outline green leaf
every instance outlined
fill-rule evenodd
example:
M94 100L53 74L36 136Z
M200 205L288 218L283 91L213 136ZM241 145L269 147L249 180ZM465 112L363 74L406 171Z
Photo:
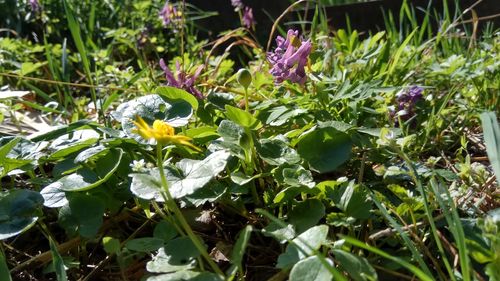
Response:
M288 164L296 164L300 162L300 157L294 149L288 146L288 144L281 140L277 139L261 139L256 147L260 157L267 163L271 165L276 165L276 166L287 163Z
M162 120L174 127L183 126L187 124L193 112L193 108L188 102L181 100L170 102L165 101L161 96L154 94L140 97L121 104L112 115L117 121L121 122L122 128L126 134L128 136L141 143L147 143L147 141L137 134L133 132L136 128L132 121L135 121L137 116L142 117L148 124L152 125L155 120Z
M6 175L10 172L14 170L22 167L32 162L32 160L18 159L12 159L12 153L15 148L23 139L17 137L12 139L7 143L0 148L0 178Z
M217 275L213 273L209 272L201 272L186 270L182 270L176 272L149 277L145 281L188 281L186 280L193 281L223 281L224 279Z
M227 186L217 181L212 181L202 188L197 190L192 194L186 196L182 198L182 202L195 207L200 207L207 202L213 203L221 199L226 192L228 188Z
M153 236L156 238L161 239L165 242L166 242L172 239L178 235L177 231L174 226L170 222L163 220L162 219L155 227L153 232Z
M327 196L333 201L336 206L340 209L348 216L358 219L365 219L369 218L372 207L367 190L362 186L353 184L355 182L351 182L346 186L344 185L333 187L327 192Z
M102 241L104 249L108 255L113 254L118 254L121 250L120 240L112 237L106 236L107 237L103 237Z
M229 105L225 105L225 114L228 119L246 128L253 129L251 130L256 130L262 127L262 123L248 112L244 110L243 110Z
M289 217L289 222L293 224L298 234L299 234L310 228L315 225L324 217L325 213L325 208L321 201L317 199L308 199L308 200L298 203L292 210L288 215Z
M100 136L96 131L88 129L80 130L59 137L52 142L50 148L55 151L50 155L49 160L54 160L67 157L69 155L79 151L90 146L94 144L99 140Z
M345 162L350 159L352 145L350 137L346 134L331 127L326 127L324 128L317 128L302 136L297 144L297 150L301 157L308 162L311 169L320 173L324 173L333 171Z
M46 64L47 63L37 62L36 63L30 62L23 62L21 65L21 67L19 73L22 76L24 76L36 71L38 69Z
M80 193L73 193L68 198L69 204L62 207L59 212L59 224L70 234L74 234L78 233L85 238L91 238L96 235L103 221L104 205L99 197L87 195Z
M202 160L181 159L176 165L182 173L180 178L171 182L170 191L174 198L180 198L194 193L198 189L203 187L216 176L225 169L229 155L228 151L216 151L211 154Z
M222 120L218 127L217 131L219 134L224 140L225 141L233 143L240 144L241 139L242 139L245 134L245 130L239 125L234 122L227 120Z
M12 149L21 141L21 139L20 137L16 137L14 138L4 145L0 147L0 164L2 163L3 159L7 158L7 156Z
M196 263L196 259L188 256L185 260L181 261L175 259L171 253L167 253L164 248L160 248L157 254L146 264L146 268L149 272L158 273L178 272L194 268ZM180 253L182 253L184 249L179 249ZM161 278L157 280L162 280Z
M63 258L62 258L57 249L57 246L54 241L50 238L49 241L50 245L50 249L52 256L52 261L54 265L56 276L58 281L67 281L66 268L64 264Z
M251 154L250 152L253 147L253 142L252 137L249 130L244 128L232 121L228 120L222 120L217 130L219 134L223 139L222 141L218 140L214 141L211 145L216 149L226 149L230 151L232 155L237 157L243 160L243 161L247 161L247 156Z
M342 235L342 238L348 243L354 246L367 250L392 261L406 268L422 281L434 281L433 277L428 275L421 270L417 267L407 262L401 258L391 255L375 247L371 246L356 239Z
M87 168L83 168L74 173L64 177L58 180L59 185L57 187L59 190L72 192L81 191L86 191L97 187L106 182L114 173L118 168L121 162L124 153L122 149L115 149L117 150L112 150L104 157L102 157L98 163L98 168L95 172ZM109 165L111 162L113 166Z
M12 280L9 269L8 268L5 256L3 251L0 248L0 280L11 281L13 281Z
M21 190L10 190L0 194L0 241L17 235L27 230L33 226L38 218L43 202L43 197L37 192L26 189Z
M74 162L78 164L79 163L83 163L88 161L91 160L93 161L102 156L108 153L110 149L102 145L97 145L99 146L92 147L85 150L81 152L75 157Z
M233 248L231 255L231 263L242 270L243 270L242 262L244 254L250 238L253 228L251 225L247 225L244 229L240 231L238 238Z
M58 208L63 206L67 204L68 203L65 192L58 188L62 185L60 182L55 182L51 184L42 189L40 193L42 196L44 200L44 206L51 208Z
M289 240L293 239L296 235L294 227L292 224L289 224L284 227L272 221L269 225L262 229L262 233L266 236L275 238L277 240L281 243L284 243Z
M149 253L150 252L155 251L161 248L164 244L164 240L159 238L147 237L142 237L144 238L139 238L133 239L128 241L125 245L126 248L133 251Z
M46 155L45 151L49 144L48 142L43 141L37 142L33 142L29 140L24 138L20 138L19 142L17 142L15 146L11 148L10 152L6 154L0 153L0 159L4 159L6 157L14 159L37 160ZM9 142L19 137L5 137L0 139L0 144L2 144L4 140Z
M367 260L363 257L356 256L350 253L340 250L335 250L331 250L335 256L335 261L340 265L342 269L348 273L353 280L358 281L371 281L378 280L377 273Z
M44 132L41 134L34 134L29 136L29 139L34 142L42 141L43 140L48 141L56 138L63 135L73 132L82 127L87 125L94 124L89 120L80 120L75 122L68 125L57 126L52 128L52 130L48 132Z
M328 231L328 226L324 225L318 225L320 226L315 226L309 229L291 241L291 242L287 247L285 253L281 254L278 258L278 262L276 266L283 269L291 266L306 257L312 254L314 251L319 249L326 242Z
M316 256L311 256L300 261L294 265L290 273L289 281L301 281L305 280L310 281L331 281L333 276L326 267L322 264L320 259ZM329 260L327 260L332 266L334 264Z
M483 112L481 116L482 125L484 133L484 137L488 158L492 166L494 172L496 176L497 182L500 186L500 129L495 112Z
M272 172L275 181L283 185L293 187L302 187L313 188L315 185L311 172L307 170L303 167L299 165L282 164L282 165L274 169Z
M223 171L226 165L230 153L221 150L211 154L202 160L183 159L176 164L178 170L168 166L165 170L170 192L174 198L178 199L188 195L194 194L198 190L202 188L221 172ZM163 201L161 182L158 169L152 169L149 174L131 174L132 180L130 189L132 193L141 198L147 200L154 199L161 202Z
M168 99L169 100L183 100L190 104L193 109L196 110L198 109L198 100L191 94L184 90L178 88L166 86L161 86L157 88L156 87L155 93L164 97Z

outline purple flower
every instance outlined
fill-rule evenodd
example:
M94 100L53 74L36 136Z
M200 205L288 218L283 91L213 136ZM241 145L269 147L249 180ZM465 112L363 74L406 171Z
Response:
M42 10L42 8L38 0L29 0L29 3L31 7L31 10L34 12L38 12Z
M163 21L163 25L165 26L174 25L174 27L176 27L181 23L182 19L182 12L177 10L177 8L171 4L170 4L168 0L167 0L159 14L160 19Z
M182 89L190 93L199 99L203 99L203 94L198 90L194 86L195 81L199 76L203 69L203 65L198 67L193 75L190 75L182 71L180 65L179 61L176 61L176 76L172 73L165 63L164 59L160 59L160 66L164 72L167 81L167 85L170 86Z
M270 72L275 78L275 83L281 83L286 80L288 80L294 83L304 84L306 80L305 66L307 65L307 60L312 48L311 40L303 41L298 38L298 31L288 30L287 37L286 39L280 36L279 35L276 39L277 46L274 52L269 52L267 57L272 66Z
M246 7L245 6L242 19L244 27L250 28L256 23L254 19L253 12L252 8Z
M238 11L243 9L244 5L241 1L242 0L231 0L231 4L235 9L235 11Z
M412 118L416 115L415 110L416 103L424 98L422 94L423 90L424 89L416 85L401 91L396 94L396 106L391 106L390 111L390 117L394 118L395 126L399 126L399 120L406 121Z

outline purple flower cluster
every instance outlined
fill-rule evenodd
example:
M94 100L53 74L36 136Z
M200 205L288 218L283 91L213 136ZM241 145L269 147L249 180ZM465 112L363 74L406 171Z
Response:
M42 9L42 8L38 0L29 0L29 3L31 7L31 10L36 13L37 12L41 11Z
M246 28L250 28L256 23L253 15L253 11L252 8L248 7L245 7L244 10L242 19L243 23L243 24Z
M256 22L253 15L253 9L249 7L244 5L241 0L231 0L231 5L234 7L236 12L243 11L243 12L242 16L240 13L242 24L247 28L252 28L256 23Z
M167 81L167 85L170 86L182 89L190 93L199 99L203 99L203 94L198 90L194 86L196 80L199 76L203 69L203 65L198 67L193 75L190 75L185 72L181 70L181 67L179 61L176 61L176 75L173 74L168 67L163 59L160 59L160 66L164 72Z
M240 1L242 0L231 0L231 4L235 9L235 11L238 11L243 9L244 8L244 4Z
M415 116L415 107L417 102L423 99L422 91L423 93L423 88L416 86L411 87L401 91L396 94L396 105L390 108L390 115L394 118L396 127L399 125L399 120L406 121L410 119Z
M286 80L288 80L294 83L304 84L306 80L305 66L307 65L308 57L311 51L312 47L310 40L303 41L298 38L298 31L294 30L288 30L287 37L286 39L280 36L276 38L277 47L274 51L268 53L267 57L272 66L270 72L275 78L275 83L281 83Z
M168 0L167 0L159 14L159 16L162 21L164 26L167 26L172 25L176 28L182 21L182 12L178 10L177 9L174 5L170 4Z

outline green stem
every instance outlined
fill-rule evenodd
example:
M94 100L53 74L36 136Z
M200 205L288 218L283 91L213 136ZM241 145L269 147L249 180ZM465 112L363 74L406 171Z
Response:
M163 190L165 194L166 198L166 205L174 214L184 230L195 246L208 263L209 265L215 273L221 276L224 276L223 272L219 268L212 259L211 259L202 243L194 233L181 212L169 191L168 184L163 167L162 146L161 144L157 144L157 164L160 174Z
M248 89L249 88L245 87L245 111L248 112L249 112L249 107L248 103L249 105L248 98Z

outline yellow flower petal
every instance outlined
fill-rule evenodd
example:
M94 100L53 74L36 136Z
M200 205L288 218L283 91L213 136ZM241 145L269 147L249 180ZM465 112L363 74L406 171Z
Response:
M201 149L189 142L192 140L190 137L179 135L175 135L175 129L167 123L163 121L159 120L155 120L151 128L140 116L136 116L136 121L132 121L137 128L131 132L137 133L143 138L147 140L154 139L161 145L166 145L170 144L187 146L197 151L201 151Z

